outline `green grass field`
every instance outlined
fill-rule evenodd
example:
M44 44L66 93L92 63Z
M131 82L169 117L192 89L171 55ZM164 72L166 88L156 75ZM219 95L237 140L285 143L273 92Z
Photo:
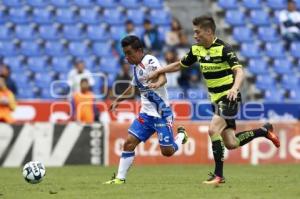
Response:
M77 166L72 166L57 168L47 168L47 174L43 181L39 184L33 185L26 183L22 177L20 168L11 169L5 168L0 168L0 199L55 199L53 198L67 199L161 199L215 199L300 199L300 165L293 165L246 166L242 165L226 165L226 178L227 182L217 187L201 184L202 180L206 179L210 167L206 166L160 166L132 167L125 185L102 185L102 182L109 180L112 174L117 169L113 167Z

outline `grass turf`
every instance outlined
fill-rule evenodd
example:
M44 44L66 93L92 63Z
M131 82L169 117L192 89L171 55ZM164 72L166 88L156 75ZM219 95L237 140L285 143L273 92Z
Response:
M125 185L102 185L102 182L109 180L112 174L117 169L114 167L78 166L69 166L58 168L47 168L47 173L45 179L40 184L32 185L25 182L22 176L20 168L0 168L0 199L50 199L54 198L65 199L158 199L207 199L278 199L300 199L300 183L299 179L300 171L300 165L295 164L293 165L279 165L257 166L235 165L226 165L225 171L226 183L219 186L213 186L201 184L202 181L207 178L207 173L211 167L205 166L148 166L140 167L136 166L131 168Z

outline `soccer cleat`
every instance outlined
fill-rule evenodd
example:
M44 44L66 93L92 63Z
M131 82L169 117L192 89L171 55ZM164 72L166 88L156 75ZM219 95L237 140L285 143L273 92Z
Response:
M280 147L280 141L278 137L273 131L274 129L273 130L273 125L269 123L267 123L263 125L263 129L264 127L267 131L267 133L266 138L272 141L274 145L278 148Z
M125 179L119 179L115 177L115 174L114 174L111 180L108 181L103 183L104 184L125 184Z
M215 174L211 173L207 174L210 176L206 181L203 181L203 184L207 184L216 185L221 183L225 183L225 178L223 177L216 176Z
M182 140L182 144L185 144L188 140L188 136L186 131L184 127L183 126L179 126L177 129L177 134L182 133L184 134L184 139Z

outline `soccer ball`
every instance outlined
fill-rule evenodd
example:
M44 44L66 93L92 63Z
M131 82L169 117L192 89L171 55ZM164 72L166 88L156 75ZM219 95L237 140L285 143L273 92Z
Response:
M26 163L23 168L23 176L28 183L35 184L41 182L46 173L46 170L44 166L41 162L37 161L31 161L27 163Z

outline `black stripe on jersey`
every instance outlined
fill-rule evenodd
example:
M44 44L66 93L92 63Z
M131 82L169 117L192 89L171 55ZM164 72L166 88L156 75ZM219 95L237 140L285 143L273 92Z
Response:
M203 75L205 79L215 79L220 78L233 74L233 73L231 69L227 69L223 70L214 72L203 72Z
M233 83L228 84L224 85L218 87L208 88L208 91L212 93L220 93L231 89L233 85Z

